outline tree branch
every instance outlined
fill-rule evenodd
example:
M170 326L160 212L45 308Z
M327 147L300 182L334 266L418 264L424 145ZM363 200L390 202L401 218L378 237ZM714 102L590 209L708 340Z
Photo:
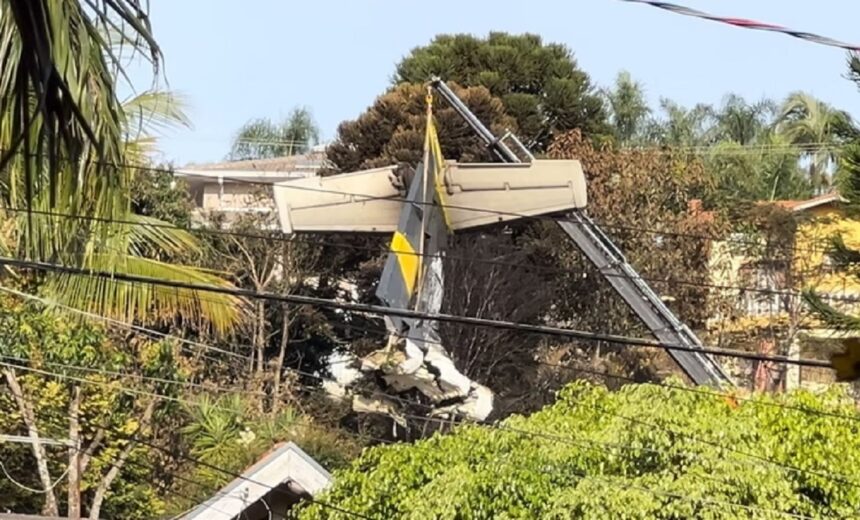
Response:
M32 447L37 466L37 470L42 486L46 490L43 514L47 516L59 516L57 500L53 488L49 470L47 464L47 454L43 444L41 443L34 412L25 398L21 387L18 381L14 370L6 367L3 372L13 396L21 413L28 430L28 434L32 442Z
M99 518L100 510L107 493L136 445L136 441L132 439L128 442L102 479L95 492L90 509L89 520L96 520ZM140 434L150 423L158 400L154 398L147 404L136 434Z

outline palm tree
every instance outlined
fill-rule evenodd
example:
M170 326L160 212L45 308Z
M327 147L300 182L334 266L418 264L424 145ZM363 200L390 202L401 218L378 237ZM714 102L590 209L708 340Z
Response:
M644 90L641 84L633 80L628 71L622 71L617 76L614 88L604 93L604 97L608 106L611 123L618 141L623 144L629 143L637 138L642 130L650 111L645 98Z
M834 108L806 93L796 92L789 95L782 105L777 126L778 131L783 134L793 143L803 149L805 159L808 163L809 179L816 191L821 192L830 187L832 173L838 161L836 146L841 142L841 135L850 125L850 115Z
M163 125L186 122L176 98L161 92L146 92L123 104L117 96L114 77L124 78L122 62L130 51L148 57L157 75L162 54L151 35L147 14L137 0L90 0L86 2L42 0L0 0L0 56L4 56L0 77L0 199L5 216L3 247L6 254L104 271L223 286L228 284L214 273L169 263L170 256L200 246L189 233L160 227L155 220L130 213L130 183L146 163L146 152L153 143L153 130ZM242 313L241 301L232 297L118 282L112 279L47 273L44 288L62 303L126 320L193 319L209 323L221 332L233 327ZM162 251L158 257L146 256L151 251Z
M740 96L730 93L723 101L722 105L714 114L715 124L713 128L714 140L719 141L729 141L742 145L749 145L765 134L777 112L777 105L771 100L765 100L755 103L750 103Z
M712 174L715 184L714 194L718 207L734 207L739 201L751 201L806 198L810 195L811 189L804 173L798 165L799 151L788 142L785 137L765 128L755 137L755 146L750 147L732 139L726 139L714 145L704 157L706 166Z
M709 144L710 140L709 133L714 117L714 110L712 106L705 104L697 104L692 108L688 109L668 99L662 98L659 105L665 116L663 120L653 121L649 124L648 134L650 139L665 145L681 147L700 146Z
M281 123L277 124L267 118L254 119L242 126L235 138L229 156L230 160L260 159L265 158L280 157L304 153L319 141L319 129L313 118L309 108L295 108L287 118Z

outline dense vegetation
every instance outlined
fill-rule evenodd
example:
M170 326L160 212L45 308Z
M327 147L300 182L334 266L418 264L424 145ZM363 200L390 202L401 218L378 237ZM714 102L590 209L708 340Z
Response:
M368 418L322 395L320 382L332 353L362 355L386 341L380 318L182 290L164 290L118 280L5 268L2 280L0 303L0 432L40 438L75 439L80 449L22 443L1 445L0 507L22 513L137 519L178 513L205 498L277 442L292 439L329 469L345 466L373 439L422 438L450 426L419 416L398 431L388 417ZM774 230L794 230L791 217L745 210L744 203L805 197L828 190L836 178L853 204L860 200L858 137L847 114L803 93L754 103L729 94L719 106L682 107L667 99L650 108L639 83L624 73L613 86L598 90L567 48L532 35L491 34L485 38L445 34L411 52L396 67L393 85L355 120L342 122L328 155L334 170L347 171L393 163L414 163L422 156L426 79L439 73L494 132L516 131L539 155L581 159L590 184L591 211L683 320L700 328L715 310L705 291L711 267L706 260L711 242L741 228L773 238L756 254L769 260L791 243ZM129 0L96 1L0 0L0 79L0 251L5 255L106 271L278 293L370 301L380 271L383 242L335 236L282 240L273 214L253 214L192 229L192 206L184 185L150 160L155 138L165 126L189 124L180 97L156 88L121 103L114 80L123 77L119 50L138 52L150 60L157 79L161 54L140 3ZM564 387L555 404L529 417L513 416L497 427L465 426L414 444L370 449L341 473L327 501L375 517L604 517L659 518L853 514L858 496L857 420L784 409L783 404L852 414L838 393L740 400L651 386L627 387L617 392L579 383ZM504 233L466 233L451 240L445 312L641 335L642 326L553 225L531 222L510 225ZM615 387L619 377L652 382L672 370L660 353L586 342L560 343L532 335L447 324L441 331L458 368L499 395L498 414L529 413L555 400L556 391L580 376ZM238 131L228 156L236 161L306 153L320 135L308 109L296 109L286 120L254 119ZM450 107L434 107L445 156L463 161L487 160L487 151ZM860 329L852 315L818 305L833 323ZM853 269L858 254L837 244L836 260ZM306 519L338 515L314 505L301 513Z
M741 399L679 386L634 385L613 392L585 383L574 383L560 392L556 403L528 417L512 416L495 426L463 426L412 445L379 446L364 452L349 468L335 473L335 486L320 499L328 504L373 518L455 519L528 518L566 519L581 518L675 519L680 518L736 519L743 518L781 518L788 515L816 518L855 516L860 498L860 421L860 416L840 392L817 396L804 392L778 397L760 395ZM312 504L297 516L304 520L350 518L334 509Z

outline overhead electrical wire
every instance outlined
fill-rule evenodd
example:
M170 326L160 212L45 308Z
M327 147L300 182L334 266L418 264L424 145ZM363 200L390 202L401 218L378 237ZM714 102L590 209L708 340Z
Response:
M434 408L430 406L416 401L411 401L395 395L378 392L374 392L366 396L372 398L378 396L382 396L394 400L403 404L419 406L431 410ZM290 371L314 378L318 379L321 381L328 381L336 384L340 384L337 381L324 378L316 374L312 374L291 369L287 369ZM371 439L378 441L385 442L385 440L379 439L375 439L371 437ZM478 423L480 424L493 425L490 423ZM346 326L350 328L354 328L350 325ZM569 368L567 367L558 367L561 368ZM299 386L305 386L300 384L299 384Z
M776 32L817 44L839 48L853 52L860 52L860 45L851 44L820 35L788 28L783 26L741 18L718 16L672 3L652 0L621 0L627 2L645 4L672 12L677 14L704 19L747 29Z
M634 377L597 370L554 363L543 362L535 360L536 364L548 367L600 377L625 381L632 384L647 385L702 395L712 396L746 402L752 405L770 407L783 410L855 422L860 422L860 413L853 415L785 404L776 402L768 402L755 399L751 397L745 397L736 393L706 388L671 384L664 381L659 382L651 381L642 381ZM352 324L345 324L345 327L368 333L384 335L391 335L419 343L438 345L444 347L442 342L434 341L402 334L392 333L382 328L378 329ZM338 383L334 379L329 382Z
M855 477L836 473L822 472L801 468L772 459L764 456L743 451L735 448L670 429L662 425L650 423L601 408L591 407L602 414L621 419L627 422L632 422L671 434L675 437L684 437L694 442L711 446L754 460L751 464L759 466L765 464L787 470L793 473L811 475L842 483L854 487L860 488L860 484ZM483 421L475 424L528 437L549 439L576 445L577 441L581 443L595 444L630 451L642 451L666 455L667 451L643 446L626 446L622 444L598 441L591 439L580 439L543 432L539 432L512 427L502 424ZM425 420L433 422L446 423L445 419L430 417L425 418L404 413L404 417L417 420ZM701 459L700 454L688 452L675 453ZM739 459L733 463L744 464Z
M205 461L187 454L177 453L173 450L160 446L156 444L123 432L114 427L107 425L97 424L97 426L111 432L124 439L130 442L134 442L191 463L220 473L261 487L267 489L272 492L291 496L285 491L281 490L279 486L273 486ZM374 518L337 506L328 503L312 497L305 498L305 499L324 508L331 509L356 518L361 518L367 520L375 520ZM24 369L23 367L15 367L17 368ZM120 389L126 391L129 389Z
M0 462L0 469L7 479L14 485L28 492L36 494L46 494L51 492L67 475L71 466L68 466L61 476L57 478L48 490L32 488L13 478L6 469L1 460ZM173 490L169 489L165 482L160 482L155 485L161 487L164 493L168 495L175 495L190 501L193 503L197 499ZM149 471L155 470L154 466L149 466L128 457L124 463ZM177 474L171 474L173 478L197 485L202 489L206 489L207 485ZM67 447L81 454L86 454L82 448L75 446ZM99 455L92 455L95 460L103 460L104 454ZM218 508L212 508L213 510L222 514L226 515L229 514ZM38 411L33 411L35 415L43 418ZM65 427L68 425L56 424L58 426Z
M39 489L30 487L22 483L10 475L2 460L0 460L0 470L9 482L21 489L30 493L37 494L47 494L52 492L66 476L71 469L71 465L68 465L61 475L55 479L55 481L46 488Z
M84 216L36 210L32 210L33 214L72 219L77 219L137 226L179 230L195 233L211 234L289 243L293 241L291 237L205 228L196 228L165 223L155 223ZM634 277L624 274L605 273L601 276L643 280L647 282L687 286L744 293L757 293L778 296L799 297L804 294L799 291L761 287L713 283L674 278L661 278L641 275ZM446 253L445 260L455 260L484 265L491 265L557 274L587 275L592 274L589 270L539 265L535 263L528 264L450 254ZM315 245L319 245L351 250L381 253L392 253L423 257L436 257L434 255L417 251L403 251L380 247L365 246L340 242L335 242L315 237L313 241ZM821 294L821 298L826 301L835 301L853 303L860 303L860 296ZM4 207L6 211L26 213L27 209Z
M842 475L826 474L822 474L819 472L811 472L810 470L806 470L774 461L765 457L758 456L758 460L765 462L782 466L793 471L798 471L825 476L829 478L849 479L849 477ZM11 366L25 370L29 370L46 375L53 375L61 377L68 377L68 374L60 374L48 372L47 371L35 370L25 367L11 365ZM733 449L711 441L704 440L697 438L693 438L695 441L713 445L720 448L732 451ZM624 416L618 415L621 418L625 420L643 422L640 420ZM411 402L410 404L426 407L431 409L433 408L418 402ZM387 394L381 394L399 400L403 400L399 396L395 396ZM498 427L498 425L494 423L489 423L481 422L480 424ZM748 453L735 450L734 451L745 456L753 456ZM676 434L683 434L672 430L666 430L671 433ZM161 396L170 399L176 399L171 396ZM715 392L711 392L711 395L720 395ZM135 393L139 393L132 390L128 389L129 392ZM651 425L649 422L649 426L661 427L658 425ZM416 417L420 419L424 420L428 418ZM845 481L853 486L854 483ZM699 391L706 394L708 392ZM79 367L70 367L74 369ZM321 380L325 380L325 378L320 378ZM91 381L83 380L85 382L89 382ZM612 374L604 374L608 376ZM407 399L406 403L410 403ZM562 368L569 368L567 367L559 367ZM4 363L2 365L8 365Z
M211 496L231 496L227 493L220 490L212 492L209 485L187 477L177 472L166 472L171 478L194 485ZM174 495L188 500L190 504L196 504L199 500L197 498L186 495L169 486L162 478L155 485L161 488L166 495ZM63 421L68 418L47 414L48 410L34 408L34 413L38 418L45 420L49 417L58 421L52 424L61 427L68 427ZM124 463L150 472L162 470L156 468L154 464L149 465L129 457L124 460ZM140 441L135 433L131 438L123 432L115 428L106 427L102 425L96 425L103 429L119 435L129 442L145 444ZM207 504L205 508L218 512L226 517L230 514L212 504ZM106 453L91 456L95 459L102 460L108 464L112 462L104 460ZM85 450L80 447L70 447L79 453L86 454ZM174 453L162 450L157 450L173 457ZM84 417L77 415L79 420Z
M584 368L536 361L536 363L544 366L639 384L645 384L680 391L690 392L702 395L710 395L742 401L758 406L765 406L803 413L852 421L860 421L860 415L849 415L773 402L766 402L744 397L738 394L671 384L663 382L640 381L632 377ZM134 324L115 320L67 306L59 306L69 312L76 313L94 321L103 321L142 334L157 332ZM35 295L0 286L0 292L5 292L24 299L36 302L49 307L56 304ZM342 323L343 328L386 336L393 333L381 328L377 329L349 323ZM297 375L335 384L340 384L337 380L289 367L283 369ZM415 338L400 334L393 334L402 338L425 344L437 344L443 347L442 343L420 338ZM189 342L202 349L209 349L222 354L223 349L200 342ZM180 342L189 341L179 336L163 333L158 333L163 339ZM404 404L427 406L415 401L408 401ZM401 399L392 394L382 394L382 396ZM244 348L252 349L253 345L235 345ZM75 369L80 367L58 364ZM209 390L208 386L203 388Z
M170 339L175 340L183 344L200 348L216 352L245 362L249 361L248 357L217 347L156 330L139 325L122 321L109 317L79 309L32 294L21 291L8 287L0 285L0 291L33 301L37 302L48 307L54 307L78 314L82 316L143 334L149 336L164 339Z
M50 272L56 272L182 289L225 294L248 298L344 310L386 316L394 316L487 327L588 340L600 340L622 345L663 348L670 350L696 352L714 355L788 364L830 368L830 364L824 361L808 359L796 359L786 356L767 355L728 349L667 344L654 340L554 327L439 313L429 313L368 304L346 302L301 295L285 295L238 288L231 288L161 279L118 273L104 272L57 264L4 257L0 257L0 265Z
M52 217L147 227L180 230L192 233L197 233L289 243L293 242L293 238L285 235L266 235L258 233L239 232L226 229L200 228L155 222L143 222L130 220L95 217L13 207L2 207L0 209L16 213L28 213ZM779 296L802 297L802 292L790 290L704 282L672 278L660 278L639 275L635 278L648 282L682 285L712 289L759 293ZM536 263L525 264L445 253L445 260L456 260L485 265L494 265L557 274L590 275L588 270L548 266L543 266ZM332 241L316 237L313 244L351 250L384 253L392 253L423 257L429 257L434 255L417 251L404 251ZM860 295L856 296L825 294L821 298L828 301L841 301L860 304ZM633 278L627 275L607 273L601 276L624 278ZM796 252L806 251L811 253L816 251L794 248ZM660 234L672 234L668 232Z
M515 435L548 440L577 447L585 447L607 452L608 448L632 451L644 451L665 454L665 451L642 446L637 447L599 441L592 439L584 439L532 431L513 427L503 424L484 421L471 423L511 433ZM795 467L763 456L755 456L757 461L782 468L790 471L818 476L853 486L858 485L851 481L851 477L838 474L822 473ZM702 499L716 504L737 506L751 510L765 511L798 518L810 518L805 516L731 502ZM425 417L406 414L402 414L403 417L418 421L435 422L446 426L451 421L434 417ZM745 456L750 456L747 452L740 451L717 443L704 442L698 438L691 436L691 440L701 443L715 445L719 448ZM178 454L156 445L137 439L128 439L132 442L137 442L175 456ZM35 370L35 372L55 377L68 378L68 375ZM609 415L627 420L631 418L609 411L601 410ZM212 465L204 462L204 467L218 471L227 471ZM695 458L701 458L700 454L688 452L679 453ZM115 429L111 429L101 425L101 427L109 429L122 437L124 434ZM657 429L663 429L670 433L678 433L656 424ZM600 478L599 474L595 476L583 474L582 478ZM121 388L120 391L134 393L133 389ZM316 500L310 500L327 508L328 506ZM27 367L15 366L15 368L28 371ZM732 463L743 464L742 460L733 460ZM97 384L99 382L83 380L82 382ZM170 396L161 396L167 399L176 400ZM179 457L189 460L186 456L180 454ZM683 499L682 494L674 497Z
M650 4L664 9L668 9L681 14L700 17L732 24L738 26L756 29L782 32L798 38L805 39L826 45L836 46L855 51L860 50L860 47L848 45L834 40L807 33L803 33L772 25L759 23L746 20L722 18L711 16L701 12L688 9L663 2L657 2L645 0L623 0L627 1ZM773 512L795 517L800 518L809 518L801 515L795 515L778 511L746 506L742 504L735 504L730 502L712 501L705 499L693 497L686 497L692 500L702 502L710 502L719 505L727 505L738 506L750 510L756 510L764 512ZM324 507L330 507L346 514L362 518L370 518L359 514L321 503ZM645 488L639 488L645 491L655 493L662 493L661 492ZM155 283L154 279L145 281L140 281L137 283ZM678 498L685 498L683 497L669 493L666 495ZM209 466L210 468L224 472L224 470L213 466ZM667 348L673 348L673 347L665 345L652 345ZM595 476L586 476L586 478L591 478ZM242 478L240 474L236 478ZM200 290L204 290L201 288L194 288ZM424 318L431 319L429 316ZM79 369L82 367L73 367ZM125 374L116 374L122 376ZM610 481L609 484L615 484ZM113 277L117 275L109 275Z
M221 179L239 184L270 187L278 186L279 188L352 197L364 201L384 200L453 209L503 217L512 217L526 221L548 221L556 223L569 221L565 218L548 215L526 215L514 212L467 206L442 204L424 201L410 201L402 197L381 197L362 193L305 186L299 186L271 181L263 181L218 175ZM697 239L760 247L769 245L760 241L727 236L671 231L606 222L596 222L602 228L641 232L655 235ZM28 208L8 207L7 211L60 216L106 222L122 223L139 226L142 222L83 215L72 215ZM122 164L91 160L91 164L101 164L114 167L134 169L147 172L159 172L175 176L178 173L170 169L131 164ZM825 253L831 250L826 247L803 247L795 246L788 250L796 252ZM212 175L183 172L179 176L185 178L200 178L212 181ZM197 228L179 228L195 231L231 235L230 230L217 230ZM166 223L162 224L148 223L151 227L177 227ZM30 154L22 152L18 155L31 156L41 156L45 154ZM316 208L340 205L336 204L319 204Z

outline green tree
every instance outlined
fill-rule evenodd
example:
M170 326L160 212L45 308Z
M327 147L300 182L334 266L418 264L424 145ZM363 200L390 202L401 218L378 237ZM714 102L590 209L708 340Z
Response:
M304 107L294 109L287 118L280 123L276 123L267 118L262 118L251 120L241 127L233 141L229 156L230 160L262 159L287 156L305 153L319 141L319 129L309 109Z
M715 140L732 142L743 146L754 144L763 134L767 134L773 123L773 119L777 112L777 105L771 100L766 99L756 103L750 103L740 96L733 94L728 94L724 99L721 105L713 115L714 119L713 136Z
M836 109L807 93L796 92L789 95L782 105L777 129L793 143L801 147L808 162L808 176L816 192L822 192L830 187L832 174L835 168L838 158L836 146L842 141L841 136L850 124L850 117L847 113Z
M215 222L210 229L216 232L209 237L209 266L220 272L230 273L236 284L259 292L287 294L294 294L308 289L309 280L320 273L317 267L320 254L319 247L310 240L299 237L285 241L280 231L270 231L278 228L276 213L261 213L243 215L229 223ZM268 302L257 298L251 304L251 309L238 326L238 333L253 349L254 381L249 381L256 390L266 387L271 390L271 408L277 410L282 398L283 371L290 342L299 338L308 322L316 320L320 329L326 328L318 323L325 321L316 310ZM271 199L271 191L254 194L260 206ZM277 344L274 355L266 355L275 339ZM226 229L228 223L230 234L217 233ZM265 372L271 361L271 375ZM265 408L261 401L260 408Z
M115 93L114 79L122 70L122 62L115 51L118 45L148 58L156 71L161 59L161 52L151 34L147 12L137 1L129 0L84 2L72 1L59 3L48 0L4 0L0 5L0 52L4 57L0 78L0 170L6 173L9 182L25 193L17 202L35 205L34 198L44 192L59 210L79 210L109 218L125 214L126 207L117 195L126 178L115 166L124 162L126 113ZM74 175L69 175L69 164L75 165ZM9 170L10 163L18 167Z
M711 140L711 130L713 126L714 109L711 105L700 103L688 109L669 99L661 98L660 103L660 108L662 112L662 118L652 120L648 126L647 132L649 139L664 145L679 147L690 147L708 145Z
M709 281L708 243L697 236L719 236L723 225L710 214L690 205L691 201L709 196L712 186L710 176L699 157L687 153L656 149L618 149L607 146L596 146L574 132L557 138L548 152L551 159L579 159L589 182L589 212L625 254L629 261L682 320L694 328L700 327L708 316L707 290L693 285L673 282L679 279L705 283ZM531 254L531 262L549 269L543 282L552 288L551 323L586 330L611 330L630 335L647 334L647 330L605 280L556 225L544 223L521 236L520 243ZM617 349L610 344L562 345L559 350L570 350L570 355L562 357L575 365L582 363L643 379L656 378L664 367L674 370L674 365L665 362L662 353Z
M646 100L643 86L638 82L634 81L627 71L622 71L617 76L614 87L603 94L606 100L610 123L616 139L623 144L631 143L641 137L651 111Z
M311 416L288 407L272 414L259 414L252 399L239 394L229 394L216 397L203 395L183 407L184 425L181 429L182 448L193 458L226 471L240 473L278 443L293 441L328 470L344 467L358 455L361 447L357 439L346 435L336 427L315 421ZM186 480L175 482L183 496L204 500L231 479L227 473L199 464L182 464L179 470ZM171 508L177 510L197 505L179 500Z
M693 392L651 385L629 385L615 392L581 382L570 385L560 392L556 403L528 417L512 416L494 427L467 425L412 445L379 446L365 451L348 469L335 472L334 485L319 502L373 518L488 519L492 518L591 519L617 518L650 519L705 518L718 519L851 516L856 514L860 491L855 483L860 476L860 448L855 434L858 415L848 398L836 391L821 396L803 392L775 397L755 394L740 402L699 388ZM303 520L349 518L347 514L319 504L310 504L297 516ZM787 410L781 405L797 407L803 410ZM827 414L844 414L847 418Z
M131 195L132 211L136 214L152 217L161 221L183 227L191 226L191 215L195 206L187 187L187 182L183 179L174 177L172 169L169 165L164 165L145 170L133 180L131 187Z
M158 429L154 419L170 410L169 401L154 397L159 394L174 396L175 386L150 383L145 377L182 381L173 346L163 343L115 338L99 327L73 321L57 319L57 315L4 295L0 303L0 351L4 392L0 393L2 431L23 434L36 439L73 439L78 449L58 449L38 443L3 446L3 460L20 461L20 465L4 465L5 469L32 488L51 490L42 494L24 493L14 486L3 493L6 506L20 512L39 512L56 517L62 507L71 519L82 513L90 518L102 517L138 519L150 518L165 507L152 483L157 478L159 457L140 444L129 441L128 435L150 440Z
M840 167L837 177L837 183L839 192L846 202L845 207L852 218L860 218L860 142L853 142L848 144L843 148L840 160ZM804 293L806 302L810 305L815 314L831 327L837 330L852 332L860 331L860 319L852 307L823 297L812 287ZM840 236L831 237L831 243L826 245L829 249L828 256L832 262L833 268L841 272L857 275L860 264L860 252L847 243L846 237Z
M755 201L796 200L809 197L812 193L811 185L798 164L800 152L789 144L779 134L771 134L768 138L758 141L764 146L773 146L773 148L749 148L732 141L721 142L713 146L705 156L706 165L713 176L716 187L709 201L715 206L721 208L730 208L740 203Z
M482 86L487 88L493 96L501 99L506 113L515 118L519 137L535 152L545 151L555 133L579 128L587 135L606 133L605 114L600 97L594 92L588 75L578 68L570 50L563 45L552 43L545 44L539 36L531 34L514 35L501 32L492 32L485 39L465 34L436 36L429 45L416 48L398 64L394 78L395 83L424 84L434 75L466 87Z
M839 193L845 200L845 209L851 218L860 218L860 137L856 128L846 133L849 135L853 133L854 137L846 144L839 157L839 167L836 178ZM846 332L853 337L860 328L860 321L855 308L851 305L826 299L812 286L804 294L804 299L817 317L834 329ZM860 251L848 245L846 239L851 237L833 236L829 245L828 255L835 269L850 276L857 276L860 263ZM860 379L856 364L857 346L848 344L845 352L848 356L846 366L837 368L837 377L856 380ZM860 89L860 58L853 56L849 59L849 77Z

